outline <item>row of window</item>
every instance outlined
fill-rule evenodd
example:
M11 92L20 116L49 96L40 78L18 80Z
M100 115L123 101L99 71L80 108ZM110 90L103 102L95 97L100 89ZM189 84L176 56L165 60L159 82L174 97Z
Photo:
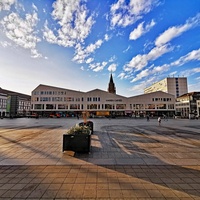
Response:
M68 93L65 91L35 91L34 90L33 95L65 95Z
M78 102L82 101L83 103L84 99L82 96L82 98L76 97L78 98L72 97L34 97L32 100L35 102L41 101L44 102L63 102L61 101L68 102ZM100 102L101 98L100 100L100 97L87 97L87 101L90 102Z
M152 98L152 101L172 101L172 99L170 98Z
M189 103L176 103L176 107L179 106L183 106L181 107L188 106L189 106Z
M32 109L39 109L43 110L45 109L49 110L56 109L60 110L73 109L84 109L83 104L45 104L34 104L36 105L32 105ZM133 110L137 110L154 109L174 109L174 104L136 104L130 104L130 109ZM128 109L126 104L87 104L87 109L92 110L92 109L97 110L102 110L100 109L107 110L123 110Z

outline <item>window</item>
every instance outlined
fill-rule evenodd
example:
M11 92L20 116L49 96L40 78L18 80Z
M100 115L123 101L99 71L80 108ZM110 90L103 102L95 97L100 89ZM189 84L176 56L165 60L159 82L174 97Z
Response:
M58 104L58 109L65 109L65 104Z
M166 104L158 104L157 107L157 109L166 109Z
M89 107L88 109L97 109L97 104L89 104L88 103Z
M46 104L46 109L56 109L56 105L54 104Z
M70 109L80 109L80 105L78 104L70 104Z
M105 104L105 109L114 109L113 106L115 105L109 104Z
M116 104L116 109L126 109L126 104Z

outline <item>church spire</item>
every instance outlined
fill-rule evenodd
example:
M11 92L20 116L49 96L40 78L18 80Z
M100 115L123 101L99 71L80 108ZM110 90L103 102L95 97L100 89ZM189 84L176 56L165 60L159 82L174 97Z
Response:
M112 73L111 72L110 79L108 87L108 92L111 93L116 94L116 90L115 85L113 81Z

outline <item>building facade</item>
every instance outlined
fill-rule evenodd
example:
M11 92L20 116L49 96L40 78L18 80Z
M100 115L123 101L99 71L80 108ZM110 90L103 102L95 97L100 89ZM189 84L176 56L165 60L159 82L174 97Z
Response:
M7 95L3 93L0 93L0 118L2 118L6 116L6 112L7 100Z
M112 93L97 89L91 91L85 92L76 91L67 89L61 88L45 85L40 85L32 91L31 100L31 108L32 114L37 114L43 116L48 116L52 115L57 116L58 114L63 117L81 115L83 111L87 111L89 116L133 116L137 117L140 116L144 116L147 114L151 114L152 116L156 116L165 114L168 116L173 116L175 112L175 99L173 95L159 91L157 92L131 97L126 97L122 96Z
M200 92L189 92L191 93L187 93L183 95L182 95L176 99L176 115L181 116L183 118L194 118L198 116L199 116L199 106L200 96Z
M164 79L158 82L157 82L150 86L146 88L145 87L144 94L149 93L157 91L162 91L167 93L172 94L176 97L175 98L187 93L188 93L187 78L185 77L168 77Z
M1 107L3 108L2 112L0 109L1 115L1 116L6 117L21 117L30 115L31 103L31 96L16 92L7 90L0 88L0 106L1 104L2 102L2 106ZM2 99L2 94L4 95Z

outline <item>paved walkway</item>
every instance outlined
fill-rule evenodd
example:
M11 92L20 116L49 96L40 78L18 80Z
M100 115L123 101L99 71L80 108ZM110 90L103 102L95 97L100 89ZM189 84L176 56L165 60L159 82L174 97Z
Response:
M90 154L85 154L77 153L73 156L66 152L62 152L62 135L69 128L82 120L75 119L4 119L0 121L0 199L159 199L200 199L200 121L196 120L189 120L171 119L162 122L161 126L158 125L157 120L152 119L148 122L144 119L91 119L94 123L94 135L92 135L92 145Z

